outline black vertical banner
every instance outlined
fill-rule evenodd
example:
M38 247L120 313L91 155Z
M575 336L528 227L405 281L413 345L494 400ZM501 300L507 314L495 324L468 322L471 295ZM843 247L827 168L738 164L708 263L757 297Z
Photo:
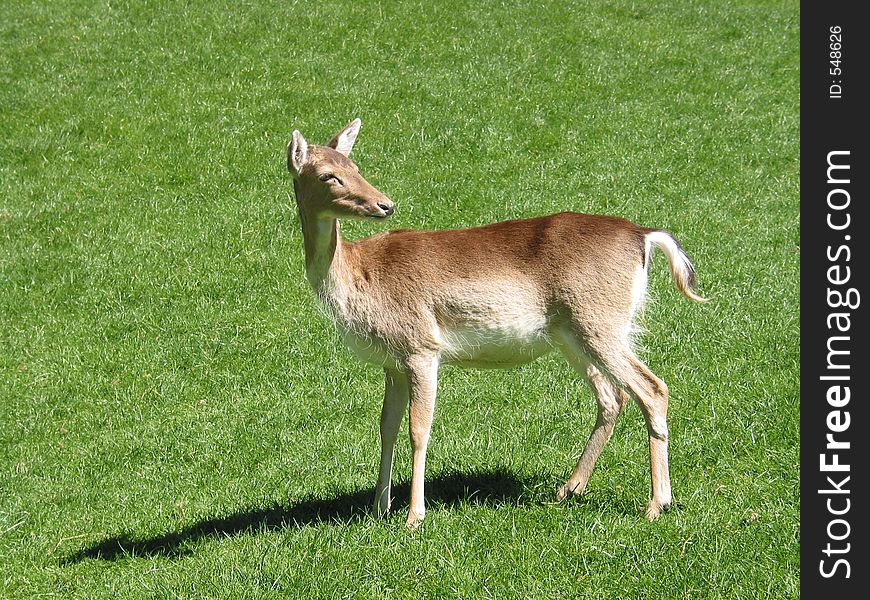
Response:
M870 177L866 121L870 106L866 83L870 73L867 39L870 34L870 21L858 14L859 3L807 2L801 4L801 495L801 583L802 597L863 598L870 594L867 518L870 471L867 467L870 430L867 406L870 375L870 342L866 326L870 297L866 285L868 268L866 249L870 235L865 208Z

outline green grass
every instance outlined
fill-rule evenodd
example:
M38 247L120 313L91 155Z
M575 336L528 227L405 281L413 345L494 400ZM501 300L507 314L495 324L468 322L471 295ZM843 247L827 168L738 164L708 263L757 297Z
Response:
M798 406L799 394L799 12L793 2L533 2L101 2L4 2L0 8L0 569L0 596L107 598L381 598L785 598L799 596ZM650 524L641 515L649 494L647 436L637 407L623 415L582 499L554 505L553 492L566 479L595 419L591 393L557 356L507 372L443 370L428 464L428 521L415 533L403 529L411 456L404 434L397 449L398 513L381 522L364 515L375 480L382 374L349 356L318 309L303 277L301 235L285 161L286 143L295 127L316 143L358 116L364 123L354 155L366 177L398 203L392 227L447 228L570 210L614 214L674 232L695 260L708 306L689 303L673 289L661 256L654 263L643 356L671 388L671 473L679 509ZM350 239L375 233L377 224L347 223Z

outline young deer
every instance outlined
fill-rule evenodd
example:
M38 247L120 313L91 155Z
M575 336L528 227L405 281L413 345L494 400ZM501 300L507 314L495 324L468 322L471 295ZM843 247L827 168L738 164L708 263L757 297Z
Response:
M424 519L424 469L435 401L439 364L501 368L527 363L556 348L594 389L598 406L597 422L573 473L557 494L558 499L583 492L595 463L629 397L642 409L649 435L652 493L645 516L655 520L672 502L668 464L667 387L633 352L630 338L634 319L645 297L648 267L653 246L665 251L675 284L682 293L696 302L694 266L675 238L666 231L641 227L621 218L571 213L504 222L468 229L437 231L394 230L351 243L341 239L339 218L384 220L394 212L394 203L365 180L349 157L362 123L357 118L324 146L309 145L297 129L288 146L288 168L291 173L303 231L306 277L349 347L362 360L385 368L386 390L380 421L381 453L379 475L375 490L374 513L381 516L389 511L393 452L404 410L408 405L413 459L408 527L414 527Z

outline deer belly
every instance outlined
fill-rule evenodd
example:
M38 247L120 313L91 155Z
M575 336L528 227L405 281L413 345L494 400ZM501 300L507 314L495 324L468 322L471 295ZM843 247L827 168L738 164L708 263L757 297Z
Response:
M545 319L503 321L495 325L478 322L456 323L449 327L442 327L441 336L445 344L445 349L442 354L443 362L465 366L483 368L501 368L528 363L549 352L553 347L547 334Z

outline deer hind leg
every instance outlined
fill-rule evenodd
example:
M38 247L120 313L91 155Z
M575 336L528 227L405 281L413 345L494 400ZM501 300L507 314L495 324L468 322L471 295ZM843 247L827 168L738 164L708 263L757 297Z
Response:
M391 481L394 452L398 432L409 397L409 387L408 380L404 373L387 369L385 373L385 393L380 422L380 434L381 448L379 474L375 490L373 513L376 517L382 517L389 511L391 502Z
M583 350L573 337L569 336L560 346L569 363L579 372L584 375L595 393L598 409L596 422L582 453L569 479L557 492L557 500L562 501L570 494L579 495L584 492L591 474L603 448L611 437L618 417L629 400L629 396L606 379L598 369L590 363Z
M595 425L580 457L569 479L560 489L557 494L557 500L564 500L569 494L580 495L585 491L589 479L596 463L604 447L611 437L618 417L627 403L629 397L625 392L614 387L595 367L590 365L587 370L587 379L595 391L598 411Z
M672 500L672 495L668 462L668 432L667 417L669 392L666 383L660 379L633 353L628 344L624 343L599 354L602 370L620 387L626 390L639 406L644 416L649 438L650 466L652 496L646 511L646 517L651 520L658 518L662 511L669 510Z
M630 396L637 402L644 416L649 438L652 497L646 510L647 519L653 520L670 508L672 497L668 463L668 428L667 424L668 388L632 351L627 335L602 332L582 332L578 330L563 336L562 350L572 359L571 355L587 358L592 367L587 377L596 392L599 405L598 420L586 448L572 476L559 493L560 499L570 492L581 493L602 448L612 433L614 423Z

